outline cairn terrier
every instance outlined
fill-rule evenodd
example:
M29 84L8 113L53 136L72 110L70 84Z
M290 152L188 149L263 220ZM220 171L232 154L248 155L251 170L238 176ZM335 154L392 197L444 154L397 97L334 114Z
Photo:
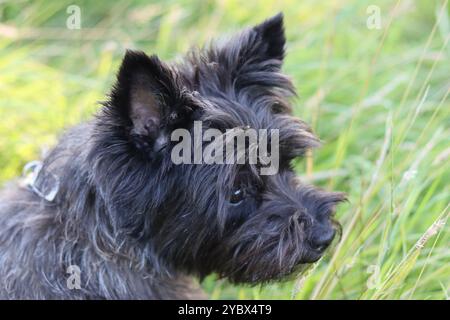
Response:
M320 258L335 236L338 224L333 218L336 204L345 199L342 193L324 191L300 181L290 163L311 148L319 146L319 142L307 124L293 116L289 99L296 94L292 83L281 71L285 50L283 16L279 14L256 26L245 30L226 41L189 52L181 61L165 63L156 56L134 51L127 51L109 96L94 119L67 131L42 161L31 166L31 176L26 185L16 182L9 183L0 194L0 298L9 299L187 299L204 297L197 280L213 273L233 283L259 284L289 278ZM243 146L230 151L216 141L238 141L225 135L232 130L244 135ZM181 136L187 132L194 137L186 142L189 148L180 148ZM259 142L255 145L249 140L251 129ZM233 160L216 161L225 155L236 155ZM200 127L203 136L199 141L194 131ZM193 155L200 147L204 150L200 158ZM220 134L204 136L209 129ZM266 149L266 155L251 152ZM269 166L276 170L262 173ZM178 130L182 130L182 135L173 135Z

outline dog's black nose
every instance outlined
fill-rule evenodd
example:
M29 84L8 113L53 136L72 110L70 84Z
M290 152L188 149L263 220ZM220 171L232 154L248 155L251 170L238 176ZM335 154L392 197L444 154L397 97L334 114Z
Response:
M334 238L336 231L331 227L320 227L315 229L310 240L311 246L313 249L319 252L322 252L330 245Z

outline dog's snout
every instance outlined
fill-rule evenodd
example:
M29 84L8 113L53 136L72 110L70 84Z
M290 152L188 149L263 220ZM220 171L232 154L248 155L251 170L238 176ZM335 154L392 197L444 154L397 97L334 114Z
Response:
M335 229L330 226L326 227L320 226L322 227L317 227L313 232L310 240L311 246L313 249L319 252L322 252L330 245L334 238L336 233Z

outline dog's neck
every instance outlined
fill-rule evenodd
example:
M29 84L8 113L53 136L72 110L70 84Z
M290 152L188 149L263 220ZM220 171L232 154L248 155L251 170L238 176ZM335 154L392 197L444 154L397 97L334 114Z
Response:
M50 275L54 272L54 268L61 268L61 273L66 273L66 269L72 266L78 267L81 272L81 290L68 290L63 282L66 277L61 277L57 292L60 298L76 297L83 298L178 298L182 295L186 298L200 297L201 291L193 285L191 279L174 271L152 251L151 243L144 244L134 240L121 229L115 218L119 214L109 203L110 197L94 177L95 159L86 160L94 147L91 140L82 141L86 134L86 130L95 130L93 122L72 129L44 159L42 165L42 172L51 172L52 179L57 176L58 186L56 196L50 200L30 190L26 190L36 209L33 217L22 217L21 225L26 226L26 221L43 217L38 224L47 238L39 238L40 232L31 233L36 239L30 239L30 245L39 246L40 242L51 242L55 244L44 257L55 261L42 263L43 266L51 266L52 270L41 270ZM24 257L23 265L28 265L33 257ZM94 166L85 166L86 162ZM17 246L12 241L10 246Z

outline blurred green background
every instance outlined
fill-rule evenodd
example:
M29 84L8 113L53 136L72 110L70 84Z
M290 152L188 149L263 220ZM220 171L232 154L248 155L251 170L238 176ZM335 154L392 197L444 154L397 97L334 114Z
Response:
M98 108L113 81L125 48L138 48L166 59L175 59L192 46L200 46L213 37L229 35L243 27L255 24L280 11L284 12L288 43L284 71L292 77L299 91L299 98L294 101L296 115L310 123L325 145L308 159L297 162L297 169L303 178L323 187L347 192L351 203L340 206L337 216L343 226L342 238L335 248L306 274L290 281L259 287L234 286L212 276L201 284L212 298L353 299L448 299L450 282L449 228L445 223L449 214L450 190L449 100L450 70L448 41L450 32L448 1L411 0L391 1L377 0L319 1L309 0L247 1L227 0L218 1L190 0L90 1L0 0L0 184L19 175L24 164L38 157L55 143L57 135L65 128L89 118ZM71 30L66 27L68 5L77 5L81 11L81 30ZM379 11L380 28L372 28L374 20Z

